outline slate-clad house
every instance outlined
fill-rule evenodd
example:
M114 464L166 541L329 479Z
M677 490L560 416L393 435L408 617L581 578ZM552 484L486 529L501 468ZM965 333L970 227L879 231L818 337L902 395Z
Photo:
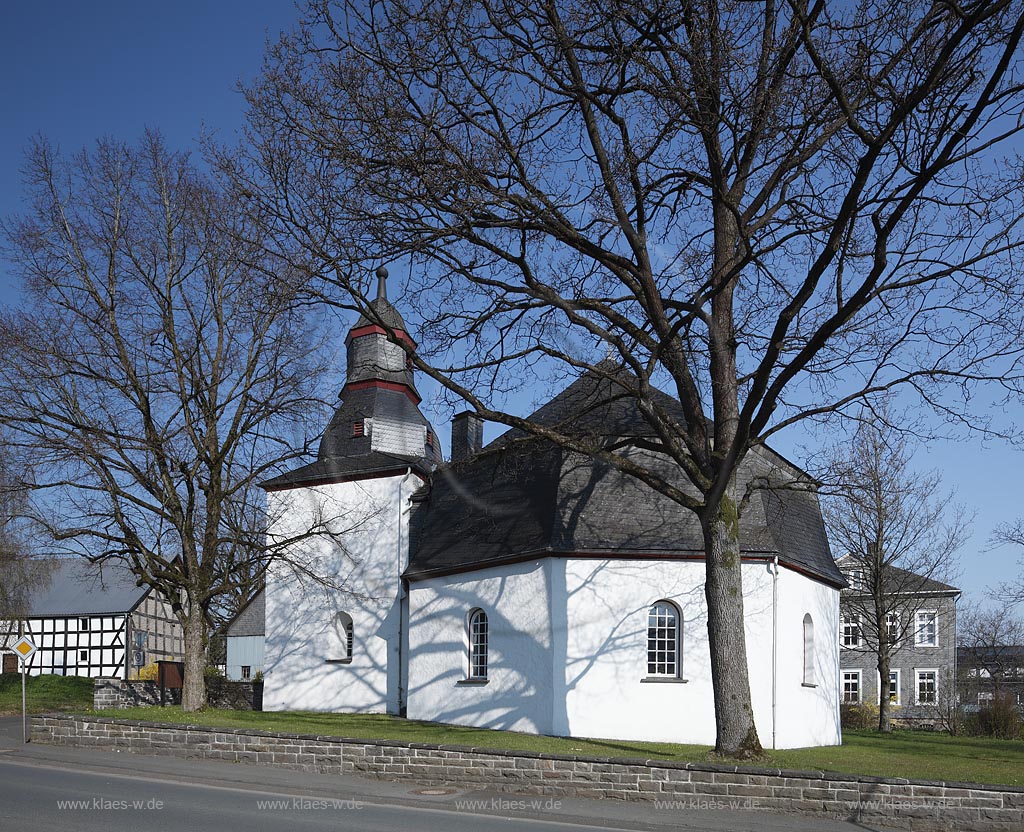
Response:
M48 581L42 582L31 596L25 618L17 622L5 622L12 635L20 630L31 638L39 649L29 660L30 675L49 674L73 676L131 678L140 666L159 660L181 660L183 653L182 630L168 603L150 589L138 587L133 575L122 567L111 565L96 566L81 559L53 560ZM10 662L4 662L5 673L16 669Z
M956 694L956 603L961 593L956 587L891 566L892 582L901 598L893 602L895 620L891 625L893 633L903 634L892 653L887 692L896 707L892 717L900 722L916 723L933 721L936 717L935 706ZM847 555L838 560L838 565L848 576L848 587L841 592L840 656L841 692L843 703L879 703L880 691L887 687L879 684L876 653L869 646L858 614L851 609L853 598L861 592L856 559Z
M226 627L226 674L228 679L238 681L247 681L255 678L257 673L262 673L263 668L265 637L265 589L260 589L239 611Z
M305 709L396 713L415 718L560 735L714 743L715 726L707 638L702 537L695 517L645 486L583 456L511 432L482 448L480 422L467 413L454 419L451 464L442 465L432 429L420 413L411 369L381 329L362 318L348 335L348 380L316 462L266 483L272 537L297 537L313 524L335 516L340 534L304 541L303 557L343 580L347 591L313 591L285 569L271 569L267 575L264 709ZM769 449L752 450L738 475L737 494L753 481L804 489L757 487L740 519L749 663L756 723L764 744L778 748L839 743L838 631L841 576L830 554L813 486L806 474ZM623 445L686 488L693 488L671 462L640 447L649 430L637 411L600 372L583 375L531 418ZM407 339L401 317L387 300L382 283L375 307ZM621 371L603 364L605 375Z

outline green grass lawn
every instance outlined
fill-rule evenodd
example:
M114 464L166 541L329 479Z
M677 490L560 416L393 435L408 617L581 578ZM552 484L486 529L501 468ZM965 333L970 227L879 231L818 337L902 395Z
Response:
M78 711L91 708L93 696L93 680L89 678L52 675L28 676L26 686L26 701L28 712L33 713L72 710ZM7 715L21 712L21 673L6 673L0 675L0 715Z
M105 716L161 722L241 728L366 739L385 739L564 754L633 757L701 762L711 761L711 748L704 746L609 740L559 738L406 720L380 715L327 714L302 712L256 712L213 710L185 714L178 707L96 712ZM855 774L1024 786L1024 741L953 737L938 733L901 731L886 737L870 731L846 731L843 746L769 752L757 765L796 769L822 769Z

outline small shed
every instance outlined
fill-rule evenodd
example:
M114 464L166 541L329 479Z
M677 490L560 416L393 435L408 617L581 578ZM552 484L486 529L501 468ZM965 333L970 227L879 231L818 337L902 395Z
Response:
M265 635L265 590L261 588L239 611L227 626L226 633L226 674L228 679L236 681L247 681L255 678L257 673L262 673L264 661Z

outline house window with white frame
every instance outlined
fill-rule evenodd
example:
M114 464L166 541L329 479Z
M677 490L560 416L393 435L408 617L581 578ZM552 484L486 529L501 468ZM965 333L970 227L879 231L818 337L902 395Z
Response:
M468 619L469 663L469 680L486 680L488 676L489 633L487 615L483 610L478 608L471 612Z
M861 700L861 670L842 670L842 702L849 704L858 704Z
M933 610L927 611L919 611L916 615L915 646L920 647L938 647L937 612Z
M917 704L937 704L937 681L938 671L935 669L927 669L925 670L918 670L916 674Z
M649 677L680 678L680 614L675 605L667 601L659 601L650 608L648 614L647 658L647 673Z
M889 681L887 686L879 686L879 695L883 690L887 691L890 702L896 705L901 705L901 673L899 669L889 671Z
M886 631L887 643L891 646L896 646L899 640L899 616L895 613L886 613Z
M861 642L861 635L859 617L854 614L843 616L841 623L841 643L843 647L851 648L860 646Z

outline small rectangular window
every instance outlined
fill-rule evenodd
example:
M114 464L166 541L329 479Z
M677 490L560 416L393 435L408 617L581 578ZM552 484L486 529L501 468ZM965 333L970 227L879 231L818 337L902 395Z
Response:
M79 659L80 663L88 663L88 650L79 650Z
M917 672L917 700L918 704L936 704L937 700L937 671L933 670L923 670Z
M79 618L79 627L80 631L86 632L90 630L90 622L88 618Z
M855 615L851 615L842 617L842 624L841 643L843 647L859 647L861 640L859 618Z
M915 645L918 646L934 647L938 645L937 634L937 613L934 611L922 611L917 613L917 621Z
M842 702L849 704L858 704L861 700L861 670L842 671Z
M251 666L241 666L241 680L249 680L251 677Z
M353 438L358 437L363 437L365 434L365 426L364 421L361 420L353 423L352 434Z
M898 615L889 612L886 616L886 635L888 644L892 646L896 645L899 639L899 624Z

